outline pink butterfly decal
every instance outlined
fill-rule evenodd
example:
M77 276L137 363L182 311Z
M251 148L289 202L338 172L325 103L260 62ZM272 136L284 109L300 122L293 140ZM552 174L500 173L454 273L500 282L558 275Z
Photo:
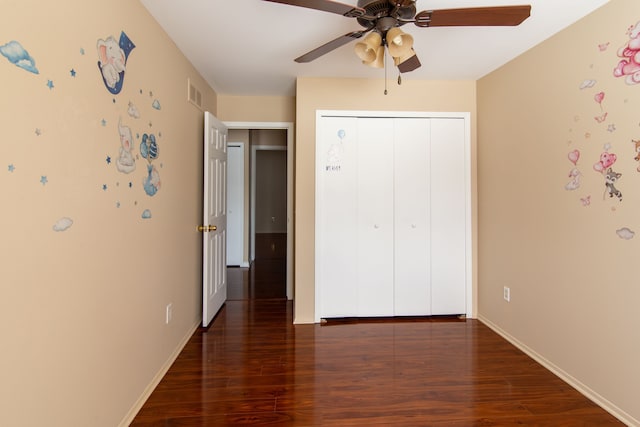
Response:
M580 198L580 200L583 206L589 206L591 202L591 195L589 195L583 198Z

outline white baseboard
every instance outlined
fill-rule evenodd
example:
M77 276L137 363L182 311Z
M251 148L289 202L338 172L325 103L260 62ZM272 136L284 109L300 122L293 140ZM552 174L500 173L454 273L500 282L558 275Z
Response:
M160 369L135 403L125 416L119 425L119 427L128 427L133 421L135 417L160 382L186 345L187 343L201 323L199 320L196 324L191 327L170 356Z
M624 411L592 389L548 360L526 345L484 317L479 314L478 320L508 341L571 386L622 422L631 427L640 427L640 421Z

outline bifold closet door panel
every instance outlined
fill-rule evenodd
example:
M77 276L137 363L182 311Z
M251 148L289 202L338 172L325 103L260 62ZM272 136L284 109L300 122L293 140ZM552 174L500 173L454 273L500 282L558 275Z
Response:
M358 315L363 316L392 316L394 311L393 303L394 293L393 261L394 257L393 200L393 160L394 120L390 118L358 118L358 161L357 184L357 227Z
M427 315L431 314L430 269L430 181L430 119L420 118L397 118L395 123L394 160L395 167L394 188L395 224L394 311L395 316Z
M466 295L465 291L466 271L465 267L466 253L465 239L466 235L465 152L465 120L456 118L444 119L431 119L431 270L431 284L432 314L462 314L466 312Z
M326 117L318 123L320 130L317 141L318 146L316 150L316 188L318 208L316 221L318 225L316 229L316 284L320 291L320 317L344 317L357 316L358 299L357 290L357 258L358 246L356 193L357 177L357 118L342 118Z
M466 153L466 119L460 118L398 117L341 117L323 116L318 122L316 154L316 312L319 318L430 315L466 313L466 190L467 186Z

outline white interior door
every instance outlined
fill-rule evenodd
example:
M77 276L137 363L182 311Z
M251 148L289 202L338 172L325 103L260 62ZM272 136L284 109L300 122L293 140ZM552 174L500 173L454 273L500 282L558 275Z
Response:
M244 147L244 143L228 143L227 206L227 260L226 264L229 266L245 266L243 258L244 250L244 193L245 195Z
M203 314L202 325L206 328L225 302L227 294L226 249L227 223L226 190L227 168L227 127L209 112L205 112L204 165L203 229Z

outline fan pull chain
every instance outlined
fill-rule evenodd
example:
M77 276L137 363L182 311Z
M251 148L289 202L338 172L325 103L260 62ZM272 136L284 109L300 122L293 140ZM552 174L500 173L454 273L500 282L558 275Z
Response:
M384 65L384 69L385 73L384 84L385 86L384 95L386 95L388 94L387 87L387 56L385 53L383 57ZM386 53L386 48L385 51Z

